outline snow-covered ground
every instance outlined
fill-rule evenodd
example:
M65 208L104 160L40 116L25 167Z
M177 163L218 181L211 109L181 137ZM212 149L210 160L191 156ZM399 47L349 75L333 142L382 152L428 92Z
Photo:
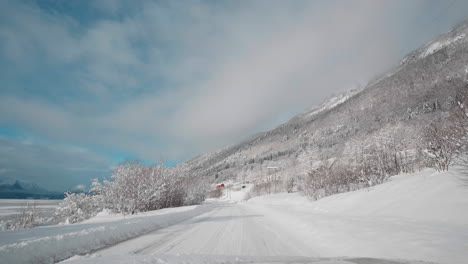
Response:
M52 216L59 203L63 200L36 200L14 199L0 199L0 220L8 220L14 217L15 215L20 214L22 209L28 204L35 204L37 209L42 217L48 217Z
M207 212L217 205L214 203L208 203L200 206L192 206L164 209L136 215L113 215L103 212L94 218L79 224L47 226L27 229L0 232L0 263L50 263L65 259L78 254L82 254L127 240L152 231L175 224L179 222Z
M270 219L283 229L284 233L299 239L298 243L306 244L322 257L339 256L358 256L397 259L413 259L446 263L467 263L468 257L468 187L459 182L459 178L451 172L437 173L431 170L427 170L420 173L392 177L389 182L372 188L330 196L314 202L310 202L297 194L281 194L270 197L256 197L244 205L249 209Z
M68 263L285 263L410 263L403 261L385 262L374 259L399 259L442 263L466 263L468 256L468 187L462 185L452 172L437 173L429 169L420 173L396 176L386 183L372 188L332 196L312 202L299 194L280 194L257 197L242 202L247 188L241 189L234 185L219 202L210 201L204 206L167 209L129 217L108 215L104 213L84 223L76 225L36 228L27 230L3 232L0 236L0 260L6 263L21 263L58 260L76 254L91 253L66 259Z

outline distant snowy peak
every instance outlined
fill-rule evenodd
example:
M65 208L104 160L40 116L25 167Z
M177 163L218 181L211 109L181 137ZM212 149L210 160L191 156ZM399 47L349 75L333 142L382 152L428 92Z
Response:
M63 198L63 193L59 192L52 192L45 189L37 184L33 182L26 181L14 179L9 179L11 178L5 179L0 179L0 199L17 199L30 198L35 199L40 198L44 199L46 198L59 199Z
M0 190L20 190L46 192L46 190L42 188L35 183L27 181L20 180L14 179L3 179L1 180L0 181Z

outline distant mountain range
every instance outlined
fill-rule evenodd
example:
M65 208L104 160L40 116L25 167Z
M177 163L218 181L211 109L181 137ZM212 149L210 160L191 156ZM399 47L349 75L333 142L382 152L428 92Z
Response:
M61 192L52 192L45 189L41 187L35 183L26 181L18 180L4 180L0 182L0 199L63 199L65 195Z

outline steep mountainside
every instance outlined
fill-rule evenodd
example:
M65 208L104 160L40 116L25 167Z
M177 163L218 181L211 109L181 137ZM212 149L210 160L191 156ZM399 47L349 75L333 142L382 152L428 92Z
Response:
M275 170L278 176L305 174L317 161L337 158L350 163L356 148L372 138L379 137L390 137L398 142L399 150L412 152L422 129L430 121L442 117L455 101L457 91L468 88L468 21L465 21L451 31L440 36L411 53L395 68L385 75L374 81L361 91L350 91L330 99L322 104L294 117L288 122L272 130L260 133L245 141L212 153L203 154L179 165L194 175L204 177L210 180L219 181L230 178L244 178L252 181L261 179Z

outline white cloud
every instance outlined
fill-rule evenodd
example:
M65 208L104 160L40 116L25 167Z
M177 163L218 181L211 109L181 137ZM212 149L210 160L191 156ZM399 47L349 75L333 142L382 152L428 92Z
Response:
M76 190L80 190L84 191L86 188L86 186L82 184L78 184L80 185L77 185L73 188Z

